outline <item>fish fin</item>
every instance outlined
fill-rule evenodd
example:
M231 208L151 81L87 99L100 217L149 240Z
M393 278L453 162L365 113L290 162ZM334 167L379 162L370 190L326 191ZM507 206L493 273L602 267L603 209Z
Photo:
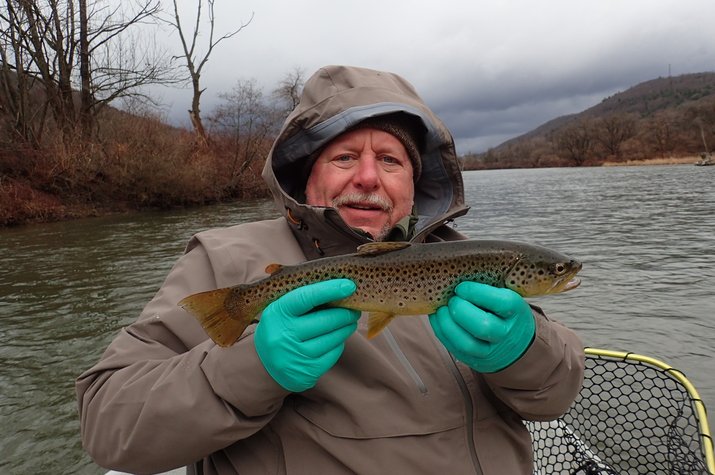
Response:
M396 315L391 313L385 312L370 312L368 316L368 331L367 336L369 340L374 337L382 331L392 320Z
M193 294L181 300L178 305L193 315L199 322L207 334L218 346L225 347L232 345L240 336L251 322L250 318L232 318L226 305L226 301L230 294L232 288L223 288L215 290Z
M357 249L357 254L360 256L374 256L378 255L403 249L411 246L410 242L398 241L393 241L389 242L373 242L360 245Z
M280 271L283 267L282 265L275 263L271 263L273 264L269 264L265 269L266 274L274 274Z

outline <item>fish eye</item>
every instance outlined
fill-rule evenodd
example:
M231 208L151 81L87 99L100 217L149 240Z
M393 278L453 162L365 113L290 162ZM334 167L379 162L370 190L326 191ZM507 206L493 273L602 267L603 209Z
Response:
M561 275L565 273L567 268L567 266L563 263L556 263L554 267L554 271L556 274L557 275Z

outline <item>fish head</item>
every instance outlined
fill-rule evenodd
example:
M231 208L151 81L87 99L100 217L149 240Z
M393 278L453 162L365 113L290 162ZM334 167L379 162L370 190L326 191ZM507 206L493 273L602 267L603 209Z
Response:
M546 249L535 252L523 253L511 268L507 274L504 282L505 286L525 297L529 297L559 293L574 289L580 285L581 281L576 275L582 269L582 263L563 254Z

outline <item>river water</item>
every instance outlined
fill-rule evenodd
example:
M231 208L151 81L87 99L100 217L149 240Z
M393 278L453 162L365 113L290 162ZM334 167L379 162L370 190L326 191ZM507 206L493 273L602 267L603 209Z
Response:
M474 238L503 238L536 242L566 252L583 261L582 286L572 292L535 300L551 315L579 332L587 346L634 352L658 358L683 371L712 411L715 406L715 377L713 359L715 336L715 167L676 166L474 171L465 173L466 195L473 210L458 222L458 230ZM192 233L203 229L276 216L271 201L257 201L165 213L144 213L0 230L0 418L3 430L0 439L0 473L23 474L104 473L81 450L73 382L78 374L96 362L119 328L132 322L155 292Z

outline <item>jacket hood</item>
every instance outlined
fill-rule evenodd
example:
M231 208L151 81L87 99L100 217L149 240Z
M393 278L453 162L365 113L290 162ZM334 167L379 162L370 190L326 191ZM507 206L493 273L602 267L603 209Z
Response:
M287 118L270 152L263 170L263 177L269 187L279 211L285 216L309 259L354 252L357 246L370 241L367 237L346 225L334 209L306 205L301 199L310 169L311 155L339 135L366 119L389 114L399 114L416 124L416 129L422 132L421 149L422 172L415 185L415 205L417 216L414 241L423 241L431 230L466 212L463 183L452 136L440 119L435 116L418 95L412 85L396 74L363 68L344 66L327 66L317 71L305 84L300 102Z

